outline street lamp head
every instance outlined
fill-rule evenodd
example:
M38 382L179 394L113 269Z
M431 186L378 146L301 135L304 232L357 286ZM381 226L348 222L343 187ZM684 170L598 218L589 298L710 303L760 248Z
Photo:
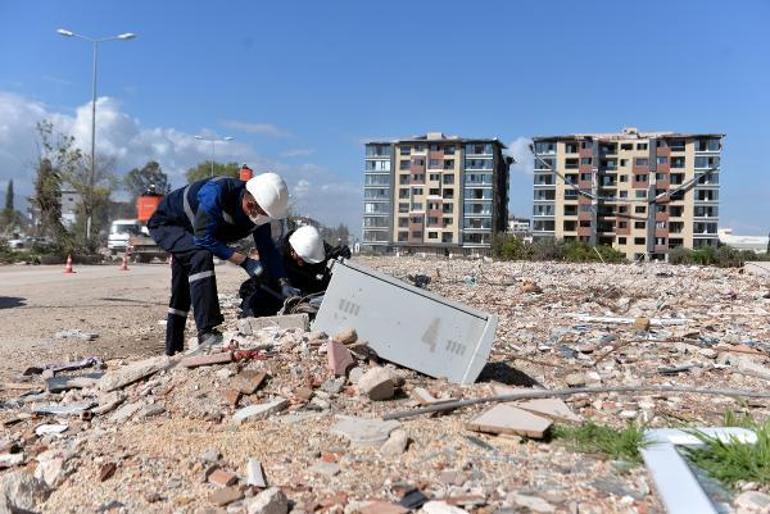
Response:
M58 30L57 28L57 33L62 36L69 37L70 37L74 36L74 32L71 31L66 29L60 28Z
M204 140L204 138L198 135L196 135L195 134L194 139L199 140Z
M235 138L234 137L226 136L228 137L224 137L223 140L224 141L229 142L227 141L231 141Z
M124 33L117 36L117 39L123 40L127 40L134 39L136 36L136 34L128 32L126 33Z

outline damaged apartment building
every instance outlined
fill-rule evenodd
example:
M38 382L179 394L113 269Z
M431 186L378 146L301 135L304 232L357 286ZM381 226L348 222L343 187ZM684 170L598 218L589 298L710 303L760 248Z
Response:
M505 146L496 139L472 139L432 132L425 135L394 141L373 141L365 144L364 183L363 248L380 254L399 250L432 253L486 254L489 250L492 234L506 230L508 214L509 169L513 159L503 154Z
M634 128L626 128L621 133L599 134L576 134L533 138L535 157L534 163L533 236L536 240L546 238L581 241L611 246L634 260L645 258L664 260L673 248L682 247L690 249L717 245L718 239L720 158L724 134L688 134L668 132L640 132Z

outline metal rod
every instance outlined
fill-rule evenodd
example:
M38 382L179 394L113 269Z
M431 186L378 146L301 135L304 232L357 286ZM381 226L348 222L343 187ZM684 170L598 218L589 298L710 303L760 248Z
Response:
M570 396L585 393L607 393L611 392L628 394L669 393L688 393L715 396L727 396L749 398L770 398L770 392L759 392L728 389L699 388L687 386L662 386L641 385L635 386L586 387L552 390L539 390L460 400L409 410L393 412L384 416L383 420L401 419L426 414L456 409L480 404L504 402L532 399Z

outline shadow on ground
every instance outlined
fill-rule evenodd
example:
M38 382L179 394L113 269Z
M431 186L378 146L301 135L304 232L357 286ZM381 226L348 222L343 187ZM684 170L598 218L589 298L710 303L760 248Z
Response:
M26 305L26 298L18 297L10 297L0 296L0 309L6 309L18 307Z
M479 377L478 382L499 382L509 386L520 387L543 387L539 382L525 373L512 367L504 362L493 362L486 364Z

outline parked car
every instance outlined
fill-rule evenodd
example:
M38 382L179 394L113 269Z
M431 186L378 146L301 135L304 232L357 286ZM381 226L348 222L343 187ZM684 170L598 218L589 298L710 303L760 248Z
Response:
M136 219L119 219L113 221L110 227L107 246L111 254L115 255L120 252L125 252L129 245L129 241L131 236L140 234L142 226L140 222Z

